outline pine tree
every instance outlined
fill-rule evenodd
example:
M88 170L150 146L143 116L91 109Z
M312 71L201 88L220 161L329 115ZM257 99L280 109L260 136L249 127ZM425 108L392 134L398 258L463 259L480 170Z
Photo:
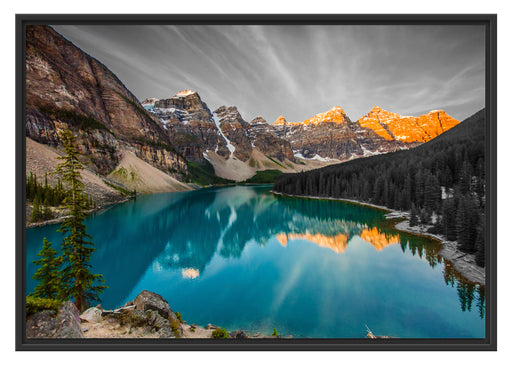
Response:
M29 176L27 176L26 191L26 196L27 200L32 201L34 196L33 187L33 174L31 171Z
M80 152L76 149L74 136L68 129L60 135L63 142L65 155L57 158L63 161L57 167L56 172L60 174L69 187L64 202L65 207L69 210L69 217L63 221L61 227L58 231L64 234L62 245L63 257L62 255L63 266L60 272L60 276L63 283L60 295L61 299L74 298L75 304L80 311L84 310L89 300L98 300L98 295L108 287L100 284L105 282L102 275L91 273L89 262L92 254L95 250L91 235L86 233L87 228L84 223L86 217L85 206L86 198L83 192L84 185L81 179L80 171L84 168L79 158Z
M34 264L40 266L40 267L35 273L32 278L39 281L39 284L35 287L34 292L30 295L42 298L56 299L60 290L59 270L61 263L61 258L57 256L57 251L52 248L52 244L45 238L43 240L43 246L41 250L37 255L42 258L33 262Z
M425 208L426 209L421 209L420 216L420 222L423 224L430 224L431 222L431 215L427 209Z
M453 241L457 239L456 221L457 207L454 198L448 198L443 201L442 212L442 232L448 240Z
M418 211L414 203L412 203L411 206L411 210L409 223L411 227L417 226L418 224Z
M467 194L471 189L472 181L472 167L469 161L467 154L465 154L464 161L462 165L462 167L459 174L459 180L458 184L460 188L460 192L463 194Z
M54 215L50 208L48 206L44 206L42 215L44 220L49 220L54 218Z
M462 196L459 200L459 205L457 211L456 221L457 239L458 246L462 251L467 252L472 252L474 248L473 243L471 239L472 235L471 231L475 228L471 224L471 210L469 198Z
M479 296L477 306L478 306L480 318L484 318L485 314L485 289L483 286L479 286L478 289Z
M439 182L436 176L429 174L426 181L424 193L424 201L425 207L428 212L432 212L436 209L438 205L441 200L441 191L440 187Z
M479 266L484 267L485 265L485 232L484 228L483 217L482 217L479 224L477 228L477 234L475 242L475 249L476 253L475 258L476 262Z
M33 203L32 214L31 218L31 222L37 222L41 220L43 215L41 210L39 197L36 195L34 198Z
M403 192L401 196L401 201L400 206L401 204L401 209L406 210L408 210L411 206L411 194L412 182L410 174L408 174L405 181L404 186Z
M52 189L49 187L45 187L44 196L44 204L47 205L52 205L53 199Z

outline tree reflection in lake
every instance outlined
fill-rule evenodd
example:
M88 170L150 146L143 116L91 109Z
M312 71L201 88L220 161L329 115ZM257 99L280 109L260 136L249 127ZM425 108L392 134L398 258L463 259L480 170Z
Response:
M216 255L226 259L239 260L250 243L265 246L274 241L287 248L306 241L332 251L336 255L346 255L355 242L365 242L384 259L388 247L399 245L402 251L426 260L432 268L442 264L445 283L450 286L456 286L462 312L474 310L474 300L482 319L485 311L485 288L465 281L449 262L445 262L438 254L441 244L428 238L397 231L393 227L395 223L385 220L384 211L355 204L328 200L300 199L276 196L269 192L270 187L246 187L238 186L181 193L152 195L139 198L135 201L115 207L89 218L87 224L97 246L93 264L97 272L101 272L107 279L109 287L105 300L116 304L128 296L150 267L163 270L177 270L183 278L194 280L201 277ZM45 236L52 242L60 242L61 238L55 231L55 225L27 230L27 278L31 277L35 269L31 263L35 258ZM33 288L33 282L27 281L27 292Z
M233 187L225 189L218 189L215 194L215 198L205 201L203 197L198 196L193 199L183 199L180 203L170 206L165 213L173 217L169 226L163 229L173 232L163 253L157 259L159 264L166 267L193 268L200 274L216 252L227 258L239 258L248 242L255 241L263 246L274 236L284 246L297 239L306 240L341 254L346 250L352 237L359 236L380 251L393 244L400 244L403 251L408 250L413 254L426 259L432 268L443 263L445 283L457 286L461 309L470 311L476 293L478 298L478 308L483 319L485 303L484 288L465 280L453 267L438 254L442 244L428 238L397 231L390 227L394 224L382 224L385 219L383 211L359 205L329 200L303 199L275 196L269 192L258 193L246 187ZM192 218L197 229L190 231L187 224Z

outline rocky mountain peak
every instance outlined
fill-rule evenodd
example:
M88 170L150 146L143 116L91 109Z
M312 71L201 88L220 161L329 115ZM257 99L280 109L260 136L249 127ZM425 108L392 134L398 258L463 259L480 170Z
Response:
M316 125L316 124L329 122L332 123L341 124L350 122L350 120L341 107L336 106L326 112L317 114L311 118L307 119L302 122L298 122L298 124L302 124L306 125L311 124Z
M191 90L187 89L179 92L174 96L177 97L184 97L195 94L197 95L197 93Z
M351 122L349 118L341 107L335 106L326 112L317 114L310 118L300 122L287 122L283 116L278 117L274 125L277 126L296 126L317 125L321 123L330 123L343 124Z
M287 123L286 119L281 115L282 116L279 116L276 120L274 124L277 125L286 125Z
M258 116L251 121L250 122L251 126L257 125L260 124L268 124L266 120L261 116Z
M448 114L443 110L432 110L430 111L426 114L427 116L436 115L448 116Z
M208 114L211 114L205 103L203 103L198 93L194 92L190 90L186 90L178 92L175 96L168 99L162 99L155 102L154 107L162 109L180 109L184 110L188 112L194 112L203 110L208 112Z
M214 111L218 116L222 122L226 121L227 122L233 122L235 121L242 122L242 124L247 123L243 119L238 110L236 106L232 106L226 107L227 106L222 106L220 107Z
M362 118L367 117L377 116L381 118L405 118L402 115L385 110L378 106L374 106L369 113L368 113Z
M408 143L426 142L434 138L440 134L458 124L459 122L451 117L443 111L439 110L434 110L424 115L418 117L410 116L404 116L384 110L379 107L374 106L371 111L358 120L361 127L371 129L379 135L388 140L397 140Z
M155 103L160 100L160 99L152 97L149 97L145 99L141 102L142 106L146 108L146 109L154 107Z

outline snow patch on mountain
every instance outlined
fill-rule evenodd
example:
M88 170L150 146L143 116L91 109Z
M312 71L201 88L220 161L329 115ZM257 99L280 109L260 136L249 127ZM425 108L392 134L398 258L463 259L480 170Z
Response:
M230 157L231 159L235 150L235 146L231 144L230 140L225 136L221 129L220 125L220 121L217 115L214 112L213 117L213 119L217 128L221 135L225 140L227 144L227 147L230 152Z
M371 151L367 149L362 145L361 144L361 148L363 151L363 155L364 157L369 156L378 155L383 153L379 151Z
M299 158L305 160L317 160L323 162L327 162L334 161L337 159L326 158L321 156L317 154L313 157L311 158L307 158L302 155L302 153L295 151L294 152L294 157Z

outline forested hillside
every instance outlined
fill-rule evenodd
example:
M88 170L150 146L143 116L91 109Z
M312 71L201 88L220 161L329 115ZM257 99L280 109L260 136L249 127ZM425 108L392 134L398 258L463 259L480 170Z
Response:
M419 222L432 225L431 232L445 235L448 240L457 240L460 249L465 252L475 253L478 265L484 266L485 257L484 232L485 190L485 110L481 110L453 128L434 139L414 149L354 160L348 162L297 174L284 174L279 177L273 187L274 191L291 195L355 199L361 201L385 206L394 209L411 211L410 225L415 225Z

